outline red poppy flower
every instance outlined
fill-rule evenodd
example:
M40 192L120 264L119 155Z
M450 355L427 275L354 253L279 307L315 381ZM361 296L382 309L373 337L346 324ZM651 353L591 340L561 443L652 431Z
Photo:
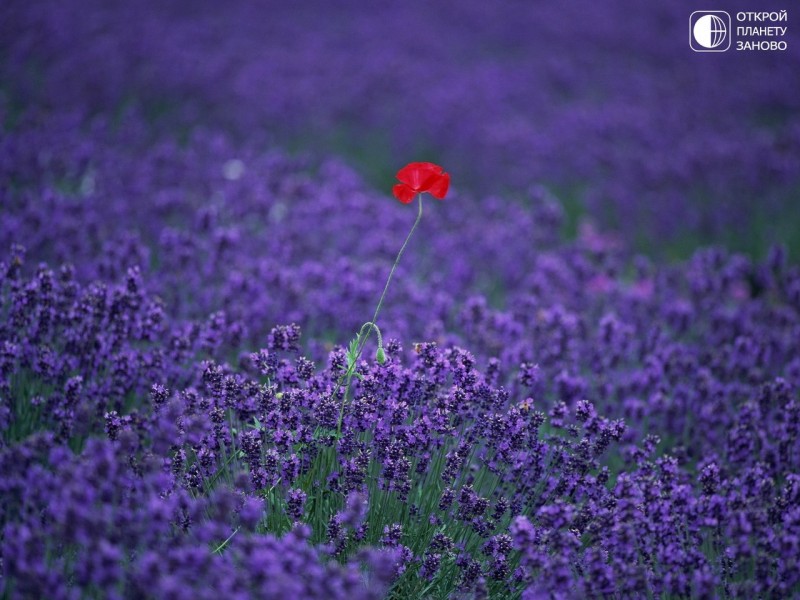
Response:
M444 172L442 167L432 163L424 162L415 162L407 165L398 171L396 177L402 183L394 185L393 193L399 201L406 204L411 202L417 194L427 192L439 200L443 199L447 193L450 181L450 175Z

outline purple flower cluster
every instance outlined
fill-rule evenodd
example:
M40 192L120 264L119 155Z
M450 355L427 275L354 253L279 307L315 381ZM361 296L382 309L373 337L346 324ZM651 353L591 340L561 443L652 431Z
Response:
M633 237L682 224L716 233L734 224L697 199L713 191L742 209L757 191L767 209L785 208L781 195L798 174L797 96L779 82L799 63L797 53L744 57L711 72L657 40L677 17L668 7L524 7L488 12L468 1L454 11L405 3L380 14L400 24L389 37L377 24L377 8L342 4L341 14L321 28L318 15L232 3L222 19L212 5L72 3L10 1L0 22L0 525L0 596L12 598L484 598L780 598L800 595L800 268L777 243L759 260L716 247L698 249L684 262L665 264L629 251ZM387 133L397 150L435 141L459 188L473 163L475 190L516 186L517 196L478 198L453 189L444 203L428 203L416 237L399 265L380 317L386 361L361 360L351 386L339 385L349 366L345 343L371 313L413 214L384 193L377 193L339 158L284 153L261 130L286 138L337 125ZM610 233L584 222L572 241L561 236L570 219L562 201L534 181L553 187L579 181L596 216L614 206L638 225ZM565 48L559 60L526 61L549 47ZM615 74L623 55L634 63L628 75ZM647 56L630 56L628 44L650 48ZM459 20L470 40L442 20ZM735 69L737 88L719 87Z
M380 551L367 552L360 558L364 564L374 565L370 586L366 586L356 561L341 565L324 559L307 541L310 531L301 524L280 539L256 530L264 510L262 501L233 488L219 488L201 497L178 485L164 464L164 458L141 445L138 434L126 429L130 434L116 442L91 440L78 458L49 434L38 434L3 452L3 580L9 598L72 598L95 594L106 598L344 598L380 598L388 577L379 567L391 557Z
M180 354L169 354L172 324L132 272L97 301L99 283L83 285L41 267L27 277L20 247L3 260L4 351L2 368L4 399L3 447L3 569L12 598L107 589L109 594L297 594L308 598L360 593L380 596L390 580L400 597L457 590L468 593L639 596L787 595L800 583L795 549L800 539L798 436L800 414L795 385L781 378L754 384L760 379L741 370L758 359L733 359L724 345L703 350L726 365L707 369L712 379L737 378L736 390L751 389L752 401L727 393L685 399L697 407L723 394L716 415L694 415L705 435L683 429L683 438L665 446L654 434L640 439L651 419L670 432L670 412L656 403L624 421L604 418L587 398L618 398L617 388L601 389L560 371L548 387L550 364L522 368L527 377L503 376L504 353L482 373L473 354L424 342L406 355L395 341L387 342L387 364L364 363L350 399L331 395L342 371L341 348L333 348L323 368L300 356L300 330L296 325L276 326L266 337L268 347L231 365L212 356L202 328ZM628 342L605 352L595 379L625 380L625 370L610 371L615 352L625 356ZM625 328L606 316L598 321L597 337L627 339ZM131 381L162 381L144 389L121 379L117 369L99 369L103 362L129 365ZM664 395L680 388L664 373L656 379ZM346 402L342 431L334 430L340 402ZM575 358L582 356L581 335L573 335ZM366 580L355 565L375 565ZM215 575L208 581L195 578L196 570ZM542 401L525 397L532 385ZM144 319L158 306L160 319ZM110 358L109 347L126 359ZM675 373L681 382L693 371Z

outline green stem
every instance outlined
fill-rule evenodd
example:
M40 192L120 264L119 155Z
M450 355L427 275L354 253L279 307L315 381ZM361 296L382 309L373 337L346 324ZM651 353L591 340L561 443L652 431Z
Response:
M347 393L349 389L351 380L356 368L357 363L372 332L376 327L375 323L384 301L391 281L400 260L412 236L422 217L423 212L422 195L421 192L418 196L418 213L415 221L396 257L387 279L386 283L372 318L368 324L369 326L364 336L361 338L357 347L355 359L342 378L333 393L334 398L344 382L345 386L345 397L342 402L337 430L337 433L341 433L341 429Z
M402 256L412 236L422 217L423 212L422 197L421 192L418 196L418 212L417 217L408 235L398 253L388 277L381 296L373 316L371 320L371 324L365 335L361 344L361 351L375 326L379 312L382 306L388 290L390 282ZM356 355L360 357L360 350Z
M372 322L368 322L363 324L358 334L360 338L363 331L368 327L373 328L376 332L378 340L378 347L382 347L383 345L381 332L379 328L376 323Z
M214 549L212 553L216 554L221 552L231 540L238 532L240 528L238 526L226 540L221 543L218 547Z

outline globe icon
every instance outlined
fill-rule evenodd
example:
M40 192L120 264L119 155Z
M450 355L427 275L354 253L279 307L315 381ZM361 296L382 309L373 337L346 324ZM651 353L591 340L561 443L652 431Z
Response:
M716 48L722 44L726 39L727 31L726 24L719 16L712 14L707 14L697 19L693 28L693 35L695 40L700 46L710 49Z

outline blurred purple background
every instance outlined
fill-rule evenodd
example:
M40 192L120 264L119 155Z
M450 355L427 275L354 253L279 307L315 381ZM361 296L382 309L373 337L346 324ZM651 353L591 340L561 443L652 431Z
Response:
M789 6L786 51L735 51L700 54L688 48L689 14L707 3L575 2L561 4L516 1L412 2L172 2L45 1L33 3L6 1L0 29L0 76L7 115L34 106L47 110L74 109L90 115L140 109L149 121L179 134L200 126L219 126L242 139L275 142L287 148L343 154L375 185L387 190L394 170L409 160L426 159L446 164L458 188L474 196L504 192L510 195L540 183L558 194L568 213L568 234L584 214L636 246L656 255L687 255L700 243L719 242L760 255L776 239L798 248L800 157L800 28ZM725 1L736 27L735 15L738 10L782 10L787 6Z

